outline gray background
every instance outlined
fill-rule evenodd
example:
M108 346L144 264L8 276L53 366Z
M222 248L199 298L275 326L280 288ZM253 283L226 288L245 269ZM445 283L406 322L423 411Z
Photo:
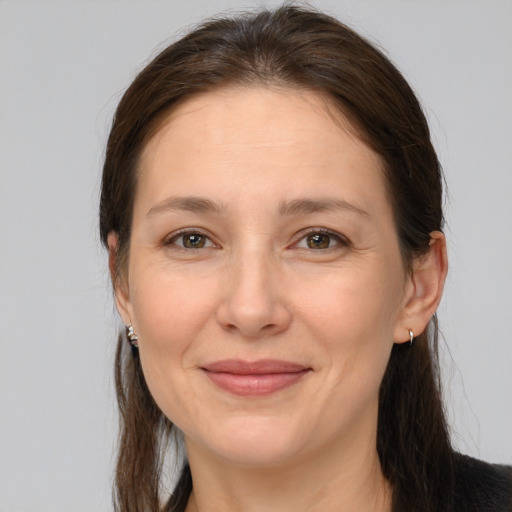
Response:
M108 283L106 254L99 248L96 219L103 148L114 107L135 73L158 49L204 17L228 9L260 5L265 2L207 1L47 1L0 0L0 512L110 511L110 483L116 431L116 414L111 373L116 322ZM487 460L512 463L512 197L512 2L495 0L311 1L381 43L408 78L423 101L446 174L449 191L447 232L451 265L446 294L440 310L448 407L457 448Z

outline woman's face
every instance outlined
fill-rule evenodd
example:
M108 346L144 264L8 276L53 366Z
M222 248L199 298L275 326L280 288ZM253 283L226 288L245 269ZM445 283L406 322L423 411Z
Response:
M350 132L348 123L338 113L336 122L323 99L312 92L247 88L220 90L199 95L181 104L146 146L141 157L126 284L117 290L118 306L126 323L131 322L139 338L140 358L149 389L163 413L183 431L189 448L240 464L275 464L296 460L322 448L349 450L376 437L378 391L394 341L405 341L408 336L402 315L411 287L403 266L379 157Z

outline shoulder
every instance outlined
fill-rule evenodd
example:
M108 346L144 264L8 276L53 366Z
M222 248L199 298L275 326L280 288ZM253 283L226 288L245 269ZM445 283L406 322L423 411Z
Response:
M457 454L455 467L456 475L456 512L512 512L512 466L491 464L463 455Z

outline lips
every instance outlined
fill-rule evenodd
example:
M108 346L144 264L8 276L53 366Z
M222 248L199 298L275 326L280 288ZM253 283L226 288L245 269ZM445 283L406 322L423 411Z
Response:
M229 359L210 363L200 368L217 387L239 396L263 396L278 392L300 381L312 369L300 364L286 361L276 360L245 361L234 359Z

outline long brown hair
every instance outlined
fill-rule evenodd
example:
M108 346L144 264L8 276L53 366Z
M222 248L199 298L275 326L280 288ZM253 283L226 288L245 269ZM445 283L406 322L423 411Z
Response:
M205 23L161 52L135 79L119 103L108 141L104 166L100 210L100 233L105 247L111 230L118 234L117 273L112 280L124 279L129 249L132 212L137 181L138 159L142 149L176 103L197 93L226 85L272 85L313 90L328 97L351 122L360 137L381 156L384 166L404 263L408 267L413 260L427 251L431 232L443 227L441 169L431 142L427 122L415 95L401 74L381 52L352 30L333 18L309 8L286 5L274 10L215 19ZM395 510L427 512L452 510L453 457L442 405L437 354L437 323L434 317L425 333L417 337L414 346L395 345L380 390L377 446L383 472L392 485ZM121 430L115 484L116 511L127 512L184 510L192 487L190 470L185 465L174 493L169 499L161 496L162 464L174 428L154 402L146 385L137 352L131 351L122 332L118 341L115 376L121 419Z

